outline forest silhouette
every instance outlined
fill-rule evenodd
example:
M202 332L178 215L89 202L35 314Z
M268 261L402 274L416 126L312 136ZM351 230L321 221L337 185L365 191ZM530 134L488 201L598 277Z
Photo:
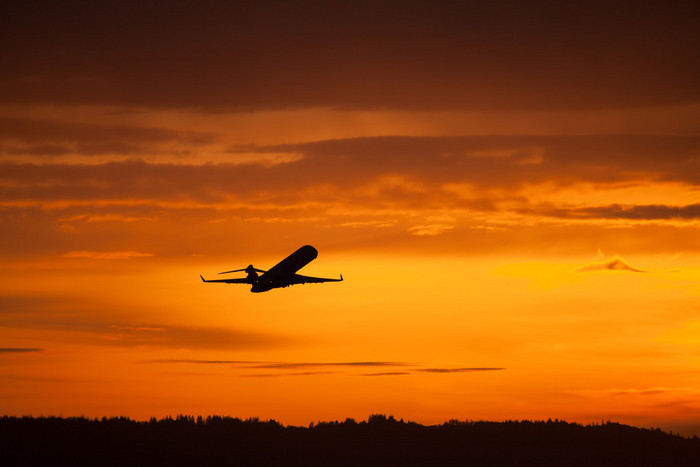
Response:
M216 416L196 417L182 415L147 421L135 421L125 417L99 419L47 417L1 417L0 422L0 442L3 465L316 465L510 465L529 466L558 465L617 466L623 465L646 466L700 466L700 438L687 438L654 429L646 429L608 422L586 426L557 420L489 422L479 421L450 421L440 425L426 426L381 415L371 415L367 421L320 422L307 427L285 426L273 420L267 421Z

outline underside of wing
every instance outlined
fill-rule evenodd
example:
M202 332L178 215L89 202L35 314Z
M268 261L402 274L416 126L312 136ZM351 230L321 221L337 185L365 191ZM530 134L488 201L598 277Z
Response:
M245 284L250 284L253 282L247 278L222 279L212 280L208 280L204 279L200 274L200 278L201 278L203 282L213 282L224 283Z
M290 285L298 284L311 283L336 282L344 281L343 280L342 274L339 279L323 278L305 276L297 274L294 274L290 283Z

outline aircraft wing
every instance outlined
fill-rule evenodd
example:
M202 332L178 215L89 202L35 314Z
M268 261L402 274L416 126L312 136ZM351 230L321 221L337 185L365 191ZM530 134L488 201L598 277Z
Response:
M251 284L251 281L246 278L223 279L213 280L207 280L203 278L204 277L200 275L200 279L201 278L203 282L209 282L230 283Z
M305 276L297 274L294 274L291 281L290 280L290 285L298 284L311 283L334 282L344 281L342 275L340 275L340 279L321 278Z

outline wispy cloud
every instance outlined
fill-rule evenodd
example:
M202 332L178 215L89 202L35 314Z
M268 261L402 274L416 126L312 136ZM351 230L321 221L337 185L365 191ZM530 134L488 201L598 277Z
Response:
M673 219L690 220L700 219L700 204L694 204L678 206L674 205L627 205L614 204L610 205L567 209L565 208L552 208L530 211L537 214L555 217L581 219L616 219L639 220L669 220Z
M151 360L143 363L177 363L200 364L210 365L210 364L233 365L243 367L261 369L279 369L283 370L325 367L394 367L412 366L416 364L401 362L368 361L354 362L279 362L257 361L233 360L213 360L191 359L161 359L157 360Z
M303 368L326 367L398 367L412 365L408 363L394 362L375 362L369 361L367 362L303 362L265 363L259 364L256 368L294 369Z
M25 348L19 347L21 348L0 348L0 354L6 353L9 354L17 354L32 353L41 352L45 351L45 349L39 348Z
M89 156L104 155L124 155L128 156L146 153L151 154L179 145L194 147L213 143L216 137L210 133L174 130L141 126L143 127L106 126L88 123L82 123L53 120L41 120L0 117L0 143L0 154L28 155L50 157L74 154Z
M153 254L134 251L108 251L104 252L92 251L74 251L61 255L65 258L83 258L103 260L118 260L150 257L154 256Z
M333 374L338 373L333 371L310 371L306 372L297 372L275 373L264 373L242 374L238 376L244 377L259 378L277 377L288 376L313 376Z
M408 232L414 235L421 236L436 236L454 229L454 226L445 224L419 224L421 225L416 225L409 228Z
M492 371L500 371L505 370L505 368L497 367L472 367L470 368L428 368L416 369L415 371L419 372L436 373L456 373L469 372Z
M153 363L175 364L180 363L194 364L213 365L246 365L260 363L255 361L231 360L212 360L190 359L158 359L156 360L150 360L142 362L146 364Z
M371 373L367 373L360 375L363 376L392 376L409 375L412 373L408 371L397 371L395 372L389 372Z
M625 397L630 396L635 397L662 396L666 395L677 396L700 395L700 391L696 388L684 387L666 387L660 386L658 387L636 388L618 388L588 389L584 389L572 391L573 394L588 397Z
M421 373L459 373L489 371L500 371L506 369L499 367L490 367L424 368L422 364L403 362L371 361L343 362L275 362L253 361L221 360L175 359L148 360L142 363L154 363L177 364L176 363L230 366L239 370L252 370L267 369L280 371L273 373L239 373L240 376L255 377L300 376L326 374L340 374L362 376L400 376ZM368 368L385 368L389 370L370 373L355 373L352 369L365 369ZM292 370L312 369L321 369L326 368L330 370L320 371L313 370L301 372Z
M341 226L346 227L351 227L360 228L364 227L383 228L391 227L395 226L396 222L391 220L385 221L379 221L375 220L373 221L354 221L342 223Z

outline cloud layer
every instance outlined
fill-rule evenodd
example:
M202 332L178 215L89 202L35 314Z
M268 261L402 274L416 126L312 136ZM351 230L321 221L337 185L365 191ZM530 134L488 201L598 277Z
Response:
M324 189L330 197L335 189L359 199L364 197L376 204L382 198L404 203L448 202L451 193L454 201L488 209L494 201L486 198L458 199L455 194L461 184L479 188L518 188L527 184L552 183L563 185L588 182L604 184L647 181L667 181L700 184L697 153L700 148L700 136L599 135L595 136L515 136L426 138L422 137L392 137L323 141L305 144L236 148L245 153L302 155L286 163L269 166L256 163L237 164L235 151L229 163L196 165L165 163L150 163L144 160L131 160L91 165L67 164L1 163L0 193L6 202L61 200L188 200L207 202L253 199L270 203L302 201L302 192L313 190L311 201L324 201ZM614 204L606 209L593 207L573 212L577 217L590 217L697 216L697 205L663 211L664 206L623 207ZM554 209L551 214L562 214Z
M308 229L333 229L333 238L360 239L369 231L377 233L372 239L397 243L410 237L427 243L431 238L481 236L470 244L507 245L503 232L542 226L542 228L559 229L578 224L579 235L613 249L624 240L630 245L650 236L619 240L614 246L605 239L615 233L603 230L607 224L625 222L638 228L649 222L695 232L700 217L696 193L700 183L700 137L674 135L390 137L355 138L269 146L229 146L227 162L197 164L174 159L171 162L152 162L146 153L142 158L86 164L57 159L51 162L0 162L0 220L10 227L2 231L3 245L9 256L27 248L75 259L175 255L176 248L164 251L163 232L180 244L200 244L195 238L224 228L226 235L265 239L275 224L284 225L291 239L297 232L302 245ZM607 190L637 189L646 202L606 203L604 195L573 205L581 190L604 193ZM670 186L683 195L684 204L665 194L663 202L650 203L654 185ZM275 165L248 159L252 154L266 161L271 157L289 156ZM542 233L521 235L518 242L546 240ZM47 144L55 144L51 131L45 136ZM152 242L129 242L136 238L153 240ZM593 237L585 228L600 230ZM654 250L666 244L655 242ZM678 240L681 247L691 241Z
M397 5L391 2L356 2L352 8L335 3L266 1L249 4L210 2L180 2L166 6L127 1L113 7L64 1L59 8L25 1L6 8L1 25L4 42L14 44L3 51L3 84L0 93L4 102L21 104L124 105L135 107L194 107L212 109L264 109L306 107L366 108L500 108L633 106L673 104L698 101L698 69L694 67L698 34L696 26L697 8L692 2L592 3L562 7L546 1L524 6L518 2L503 0L486 4L412 1Z

